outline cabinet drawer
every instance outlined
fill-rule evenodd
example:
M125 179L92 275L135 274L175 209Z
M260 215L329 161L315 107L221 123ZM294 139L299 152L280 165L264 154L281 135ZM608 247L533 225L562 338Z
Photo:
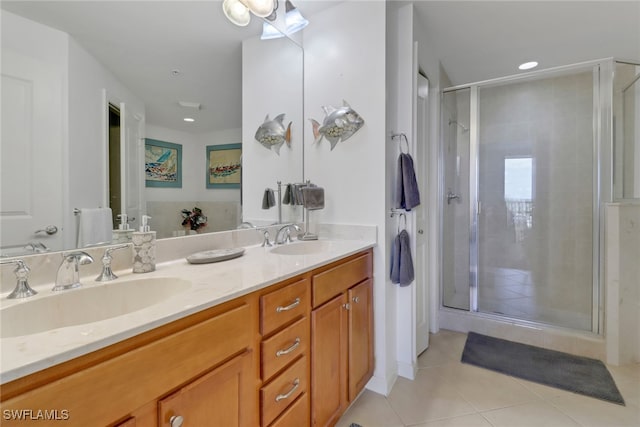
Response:
M271 333L298 317L304 316L308 313L309 301L309 292L308 279L303 279L290 285L264 295L260 298L261 316L261 332L263 336Z
M312 277L312 304L314 308L320 305L346 290L352 286L370 277L372 269L372 259L371 252L367 252L361 256L317 274Z
M290 367L261 389L260 393L261 401L262 426L266 427L276 418L299 396L307 391L308 386L307 381L307 364L306 357L303 356Z
M298 400L285 410L281 417L280 417L269 427L300 427L309 425L309 394L304 392L298 399Z
M296 359L299 355L307 353L309 338L309 324L308 317L304 317L285 329L270 338L265 340L261 343L262 369L262 378L266 381L273 375L279 371L292 361Z

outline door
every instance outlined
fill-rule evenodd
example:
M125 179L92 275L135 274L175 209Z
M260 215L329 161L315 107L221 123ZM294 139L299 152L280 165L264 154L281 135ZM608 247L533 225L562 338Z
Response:
M122 212L127 214L130 226L135 230L138 230L141 219L141 215L146 213L144 201L144 142L142 131L144 124L144 119L138 114L134 112L124 103L120 103L120 116L121 172L124 178L121 182L121 192Z
M11 248L3 248L3 254L15 255L30 242L43 245L52 250L61 250L63 244L61 236L63 200L63 132L63 104L62 75L53 65L4 49L2 55L1 99L1 131L0 156L3 175L16 177L10 180L2 180L1 186L0 227L2 231L2 244Z
M429 342L429 300L428 273L426 269L429 251L428 241L426 233L428 229L428 212L425 192L422 192L423 203L416 210L416 261L415 265L416 299L415 321L416 325L416 356L420 354L427 349ZM416 173L419 187L426 190L429 186L427 185L428 145L428 100L429 82L427 78L418 73L417 79L418 85L416 104Z
M159 425L163 427L189 426L255 427L257 420L253 419L256 411L252 403L256 401L251 352L247 351L189 384L158 402L159 420ZM179 423L181 418L184 424Z
M312 410L311 414L313 427L333 426L347 406L347 339L347 324L346 293L338 296L312 311L311 319L312 341L312 370L311 375L312 387Z
M374 367L373 352L372 280L368 279L348 290L348 349L349 361L348 366L349 402L353 401L364 387L373 374Z

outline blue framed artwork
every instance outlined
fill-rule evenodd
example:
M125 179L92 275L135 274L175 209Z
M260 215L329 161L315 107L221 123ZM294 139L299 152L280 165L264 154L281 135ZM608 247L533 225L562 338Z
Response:
M145 141L145 183L146 187L182 188L182 145L178 144L146 138Z
M206 188L240 188L241 184L241 156L242 154L241 143L234 144L212 145L206 147Z

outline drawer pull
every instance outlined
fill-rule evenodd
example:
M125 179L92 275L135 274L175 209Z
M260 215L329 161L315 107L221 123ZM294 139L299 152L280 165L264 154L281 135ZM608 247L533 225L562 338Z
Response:
M296 307L301 303L301 299L299 297L297 298L296 298L294 302L287 306L283 307L284 306L279 306L276 308L276 312L280 313L281 312L290 310Z
M289 354L293 351L299 346L301 341L299 337L297 338L296 338L294 343L289 348L281 350L276 351L276 357L278 357Z
M278 402L285 399L288 399L297 389L299 387L300 381L297 377L293 382L293 386L292 389L288 392L284 394L280 394L275 397L275 401Z
M358 303L359 302L359 298L358 296L354 296L352 299L352 300L354 303Z

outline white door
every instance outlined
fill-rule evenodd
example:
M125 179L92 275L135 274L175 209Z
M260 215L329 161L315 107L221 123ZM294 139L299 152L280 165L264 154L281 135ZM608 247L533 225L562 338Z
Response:
M419 187L421 191L421 205L416 211L416 260L415 264L416 296L416 355L421 354L429 346L429 286L427 266L429 250L427 234L428 228L428 212L427 195L425 191L428 187L427 183L428 147L428 98L429 82L427 78L418 73L417 83L416 136L416 173Z
M29 253L29 249L22 251L30 243L42 244L53 251L62 249L62 222L63 123L63 78L54 66L3 48L1 76L1 124L0 155L2 172L0 212L0 222L2 253L9 256Z
M122 202L121 211L127 214L130 226L137 231L141 222L141 215L146 213L144 202L144 141L142 131L144 124L144 118L127 107L124 103L120 103L121 161L121 172L123 175L121 182L121 198Z

